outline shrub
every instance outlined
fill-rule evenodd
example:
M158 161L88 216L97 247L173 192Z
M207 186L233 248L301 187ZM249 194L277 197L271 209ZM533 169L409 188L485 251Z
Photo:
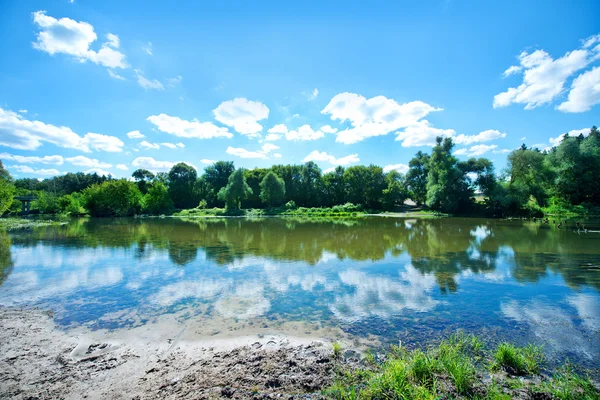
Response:
M142 211L149 214L163 214L172 212L174 206L167 187L164 183L157 181L152 184L149 188L147 194L143 196L142 203Z
M85 208L89 211L90 215L96 217L104 217L117 216L117 217L134 215L140 211L141 205L142 195L137 185L124 179L108 181L90 186L83 191L84 203Z

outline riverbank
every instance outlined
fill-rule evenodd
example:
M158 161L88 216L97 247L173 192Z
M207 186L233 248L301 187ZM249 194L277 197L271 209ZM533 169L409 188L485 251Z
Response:
M154 399L230 398L241 399L270 398L306 399L335 398L339 399L388 397L392 398L535 399L597 399L600 393L589 378L579 376L564 366L551 378L544 369L543 358L539 350L533 347L517 348L505 343L494 350L486 350L483 344L473 336L458 334L425 351L394 347L384 353L358 352L336 342L278 335L261 335L252 337L203 340L193 343L182 339L182 332L165 336L158 332L119 338L96 336L85 330L65 331L54 325L51 312L0 307L0 397L20 399L37 398L67 398L114 399L121 398Z
M285 394L286 398L321 398L320 390L333 384L336 366L340 364L334 355L332 344L321 340L311 340L287 336L267 335L239 340L216 340L193 343L180 340L181 334L163 338L158 331L154 333L155 337L130 337L131 340L110 338L99 339L82 330L64 331L54 325L51 313L39 310L28 310L0 307L0 398L26 399L31 398L101 399L140 398L147 399L184 398L275 398ZM344 363L350 365L358 363L353 352Z

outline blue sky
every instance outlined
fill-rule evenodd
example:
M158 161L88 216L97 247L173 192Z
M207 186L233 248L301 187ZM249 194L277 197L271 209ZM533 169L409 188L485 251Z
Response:
M429 151L437 134L454 137L458 157L483 156L493 160L499 172L506 164L506 153L524 142L544 149L556 143L564 132L584 132L600 121L600 2L594 1L512 1L492 2L464 1L380 2L244 2L222 1L186 2L61 0L57 1L4 1L0 3L0 143L0 158L15 177L41 177L73 171L97 171L128 177L138 167L161 172L181 160L201 169L212 160L232 160L239 167L253 168L315 160L325 171L337 165L375 164L404 172L411 157L419 150Z

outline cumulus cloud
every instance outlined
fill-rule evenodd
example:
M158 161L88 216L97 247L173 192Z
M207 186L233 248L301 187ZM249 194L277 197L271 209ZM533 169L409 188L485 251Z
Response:
M498 132L500 131L490 129L483 131L476 135L467 135L461 134L453 137L454 143L468 145L474 143L485 142L494 140L506 137L506 133Z
M138 157L132 161L132 166L136 168L140 168L147 169L154 172L163 172L167 171L171 169L175 163L167 161L158 161L151 157Z
M333 134L337 132L339 130L336 128L334 128L329 125L325 125L320 128L321 132Z
M140 141L140 146L145 148L148 149L159 149L160 147L160 145L156 143L151 143L145 140L141 142Z
M393 164L391 165L385 165L383 169L384 173L387 173L391 171L396 171L400 173L405 174L409 171L409 166L405 164Z
M597 67L585 72L577 77L573 82L567 100L559 105L557 109L564 112L575 113L588 111L595 105L600 103L600 67Z
M472 146L469 149L465 148L459 149L454 152L455 155L464 155L473 157L476 156L480 156L491 150L497 149L497 145L487 145L482 144L478 145Z
M223 137L230 138L234 136L229 132L227 128L219 127L210 122L200 122L196 119L189 121L176 117L163 114L149 116L147 120L156 126L158 130L167 133L172 134L179 137L190 138L209 139L215 137Z
M287 140L297 141L301 141L316 140L321 138L325 136L324 132L320 130L314 131L308 124L304 124L306 125L301 126L295 130L288 131L285 135Z
M128 165L122 164L117 164L116 167L118 169L123 170L125 171L129 169L127 166Z
M433 127L427 120L422 120L407 127L402 131L398 131L397 133L396 141L402 141L402 147L428 146L435 146L437 136L452 137L456 132L452 129L441 129Z
M38 175L49 176L59 175L60 173L58 170L54 169L36 169L29 167L31 166L23 165L11 165L13 166L8 166L7 168L16 170L17 171L22 173L26 173Z
M84 173L89 174L93 174L95 173L99 175L100 176L108 176L112 174L108 171L104 170L100 168L90 168L92 169L85 170Z
M165 89L163 84L159 81L155 79L151 80L148 79L143 76L141 71L135 68L134 72L138 83L142 88L147 89L163 90Z
M384 96L378 96L368 99L358 94L345 92L335 95L321 113L330 115L331 119L342 122L349 121L352 127L338 132L336 141L347 144L359 142L370 137L384 135L402 128L406 128L416 124L429 113L443 110L420 101L398 104L394 99L389 99Z
M37 41L33 43L33 47L50 55L59 54L67 54L82 62L89 61L112 69L129 67L124 54L117 50L120 44L118 36L110 33L106 36L106 40L98 51L90 49L91 44L97 40L97 36L92 25L86 22L79 22L69 18L63 18L57 19L47 15L45 11L38 11L33 13L33 22L39 29L37 36Z
M360 161L358 154L352 154L341 158L337 158L325 152L321 152L317 150L314 150L303 159L303 162L316 161L314 162L324 161L329 163L333 165L341 165L343 166L358 162Z
M160 144L171 149L184 148L185 148L185 145L182 143L180 142L176 143L164 142Z
M255 101L251 101L245 98L235 98L235 99L223 102L216 108L212 111L216 120L232 128L239 133L253 137L258 136L258 133L261 132L263 127L257 121L268 118L269 110L267 106L260 102Z
M309 94L308 99L310 101L315 100L317 97L319 93L318 89L316 88Z
M207 159L201 159L200 162L204 164L212 164L216 162L215 160Z
M46 164L62 165L64 161L63 157L59 155L45 156L40 157L36 156L26 156L14 155L7 153L0 153L0 159L5 160L10 160L18 162L24 164L33 164L37 163Z
M519 86L510 88L505 91L494 96L493 103L494 108L504 107L514 104L524 104L526 111L551 102L564 92L565 82L576 72L588 66L591 62L600 57L600 44L592 48L593 45L600 41L600 35L595 35L585 41L582 48L565 53L562 57L555 59L543 50L536 50L530 53L524 50L518 57L519 65L511 66L502 74L506 76L523 73L523 81ZM592 70L582 74L574 81L569 94L569 99L558 107L559 110L567 112L580 112L589 110L591 106L600 102L600 90L597 85L600 80L600 73Z
M133 139L140 139L145 137L144 135L139 132L141 131L136 130L135 131L131 131L127 133L127 137Z
M14 112L0 108L0 145L21 150L34 150L42 146L43 142L51 143L59 147L74 149L85 152L90 152L93 150L98 150L112 152L121 152L124 144L119 138L111 136L94 133L88 133L81 137L69 128L63 126L59 127L39 121L26 120L23 116Z
M574 137L581 135L586 136L588 136L592 129L588 128L584 128L582 129L578 129L569 131L566 135L564 133L554 138L550 138L549 140L550 146L548 147L554 147L559 146L565 136L568 134L569 136ZM544 146L539 146L542 147Z
M109 69L108 72L109 76L112 78L119 80L126 80L125 78L112 70Z
M230 146L226 149L226 153L239 157L244 158L248 158L269 159L268 154L273 151L279 149L279 146L269 143L267 143L262 146L260 150L254 151L249 151L243 148L235 148Z
M96 169L105 168L111 168L112 164L104 162L99 161L98 159L94 159L83 156L77 156L73 157L69 157L64 160L74 165L78 166L90 168L98 168Z

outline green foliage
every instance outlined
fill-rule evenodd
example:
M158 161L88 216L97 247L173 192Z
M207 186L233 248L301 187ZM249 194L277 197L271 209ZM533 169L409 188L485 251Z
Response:
M600 398L600 394L589 378L580 376L574 372L573 367L569 364L564 364L558 371L551 380L546 381L536 388L536 391L541 392L550 393L555 398L562 400L588 400Z
M284 181L272 172L268 172L260 183L260 199L266 204L271 207L278 206L282 204L284 200L285 196L285 185Z
M148 186L151 181L155 179L155 175L152 172L145 169L138 169L132 173L132 176L135 180L142 194L146 194L148 190Z
M134 215L140 211L142 196L141 192L135 184L124 179L116 180L107 181L101 184L95 184L83 191L84 205L92 217L105 217L114 216L118 217Z
M243 169L238 169L230 175L227 185L219 191L218 196L220 200L225 201L227 209L236 210L240 208L240 202L252 194L252 190L246 183Z
M10 174L3 165L2 160L0 160L0 181L5 181L12 182L12 178Z
M416 204L421 205L425 204L427 197L427 182L429 171L428 167L430 158L429 155L419 151L409 163L409 169L406 175L406 184L409 192L409 196Z
M297 209L297 206L293 199L287 202L284 207L288 210L293 210Z
M541 348L534 346L528 346L520 348L505 342L499 345L494 355L494 363L492 366L493 369L503 368L509 372L516 375L531 374L539 373L540 368L540 364L543 360L543 354Z
M225 202L218 202L218 194L222 188L227 185L229 177L235 170L234 163L232 162L219 161L205 168L203 178L206 185L206 199L209 207L223 206Z
M194 194L194 190L197 178L197 173L194 168L184 163L178 163L172 167L168 174L169 184L169 193L176 208L187 208L194 207L198 202L198 201Z
M142 202L142 212L155 215L162 214L167 214L172 212L174 207L167 186L163 183L158 181L151 184L147 192L143 197Z
M338 342L333 342L332 346L334 358L336 358L336 359L340 357L343 349L341 344Z
M74 193L59 197L57 200L58 208L59 212L65 213L69 215L76 216L82 215L86 214L86 210L83 206L84 198L80 193Z
M39 210L40 213L47 214L53 214L59 212L59 206L57 197L52 193L46 192L39 192L37 195L37 199L32 204L32 208Z
M399 173L395 171L390 171L385 177L387 188L382 191L382 205L385 210L392 210L395 206L403 204L408 197L408 192L404 183L404 177Z
M196 208L199 209L206 209L207 207L207 201L203 199L204 200L201 200Z
M13 184L9 181L5 179L0 179L0 216L6 212L11 206L13 202L13 197L15 193L15 188Z

